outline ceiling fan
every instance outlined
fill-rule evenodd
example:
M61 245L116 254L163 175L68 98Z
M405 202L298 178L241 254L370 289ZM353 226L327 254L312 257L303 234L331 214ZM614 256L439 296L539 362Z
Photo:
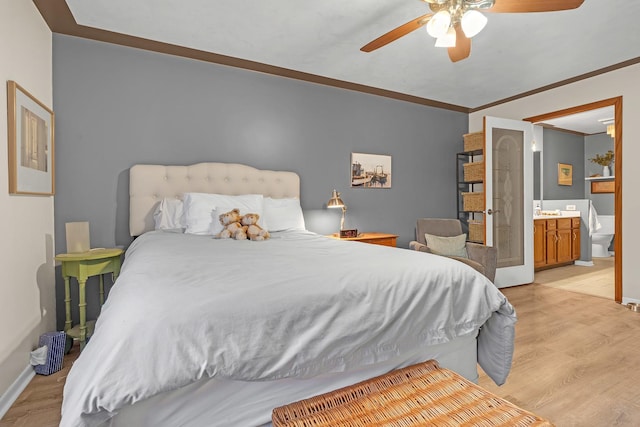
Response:
M471 50L471 38L480 32L487 23L487 18L480 12L503 13L520 13L558 11L578 8L585 0L420 0L428 3L432 12L414 19L394 29L365 45L360 50L364 52L370 52L384 46L417 29L426 25L428 33L436 39L435 47L447 47L449 56L452 62L456 62L468 57Z

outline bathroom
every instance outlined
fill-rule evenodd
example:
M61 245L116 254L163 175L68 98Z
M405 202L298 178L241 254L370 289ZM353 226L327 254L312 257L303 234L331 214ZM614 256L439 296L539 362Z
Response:
M604 121L614 116L612 112L594 110L592 116L599 126L593 133L561 130L562 124L558 122L556 130L546 126L543 135L543 150L534 153L534 210L539 207L537 218L549 218L566 216L571 217L580 216L580 233L578 237L580 244L579 258L575 259L575 266L582 267L575 274L584 275L592 271L607 272L598 276L598 282L606 281L606 296L613 298L614 283L614 256L613 249L615 221L613 183L614 185L613 164L605 153L614 148L614 141L612 135L603 131L608 123ZM536 282L538 282L538 273L548 274L543 271L551 266L536 269ZM609 163L607 171L602 163Z

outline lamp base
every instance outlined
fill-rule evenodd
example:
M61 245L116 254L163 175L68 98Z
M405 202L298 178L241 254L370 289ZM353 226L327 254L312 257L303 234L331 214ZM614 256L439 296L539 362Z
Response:
M339 238L354 238L358 236L358 232L357 229L346 229L344 230L340 230L339 236L341 237Z

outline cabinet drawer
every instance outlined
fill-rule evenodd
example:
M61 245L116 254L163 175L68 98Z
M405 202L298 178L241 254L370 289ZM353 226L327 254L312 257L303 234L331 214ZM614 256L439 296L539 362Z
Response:
M579 217L576 217L571 219L571 224L572 228L579 228L580 226L580 221L581 221Z
M560 229L571 229L572 225L572 218L560 218L562 219L557 219L557 228Z
M546 220L546 229L549 230L553 230L557 229L557 224L555 219L551 220Z

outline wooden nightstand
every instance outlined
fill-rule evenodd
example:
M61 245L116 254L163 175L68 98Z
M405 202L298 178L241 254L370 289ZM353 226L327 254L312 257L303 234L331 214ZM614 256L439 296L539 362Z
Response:
M381 245L385 246L396 247L396 241L398 236L393 234L382 233L374 232L368 232L366 233L360 233L358 237L348 238L340 238L338 233L334 234L328 236L328 237L340 240L352 241L356 241L366 243Z
M88 277L99 275L100 281L100 304L104 304L104 289L103 274L112 273L114 283L120 272L122 248L112 248L110 249L93 249L85 252L60 254L55 257L56 261L60 261L62 265L62 273L65 283L65 304L66 318L64 330L70 336L79 340L81 351L84 347L88 336L91 336L87 332L85 287ZM76 277L79 288L79 313L80 321L78 329L72 328L70 288L70 277Z

